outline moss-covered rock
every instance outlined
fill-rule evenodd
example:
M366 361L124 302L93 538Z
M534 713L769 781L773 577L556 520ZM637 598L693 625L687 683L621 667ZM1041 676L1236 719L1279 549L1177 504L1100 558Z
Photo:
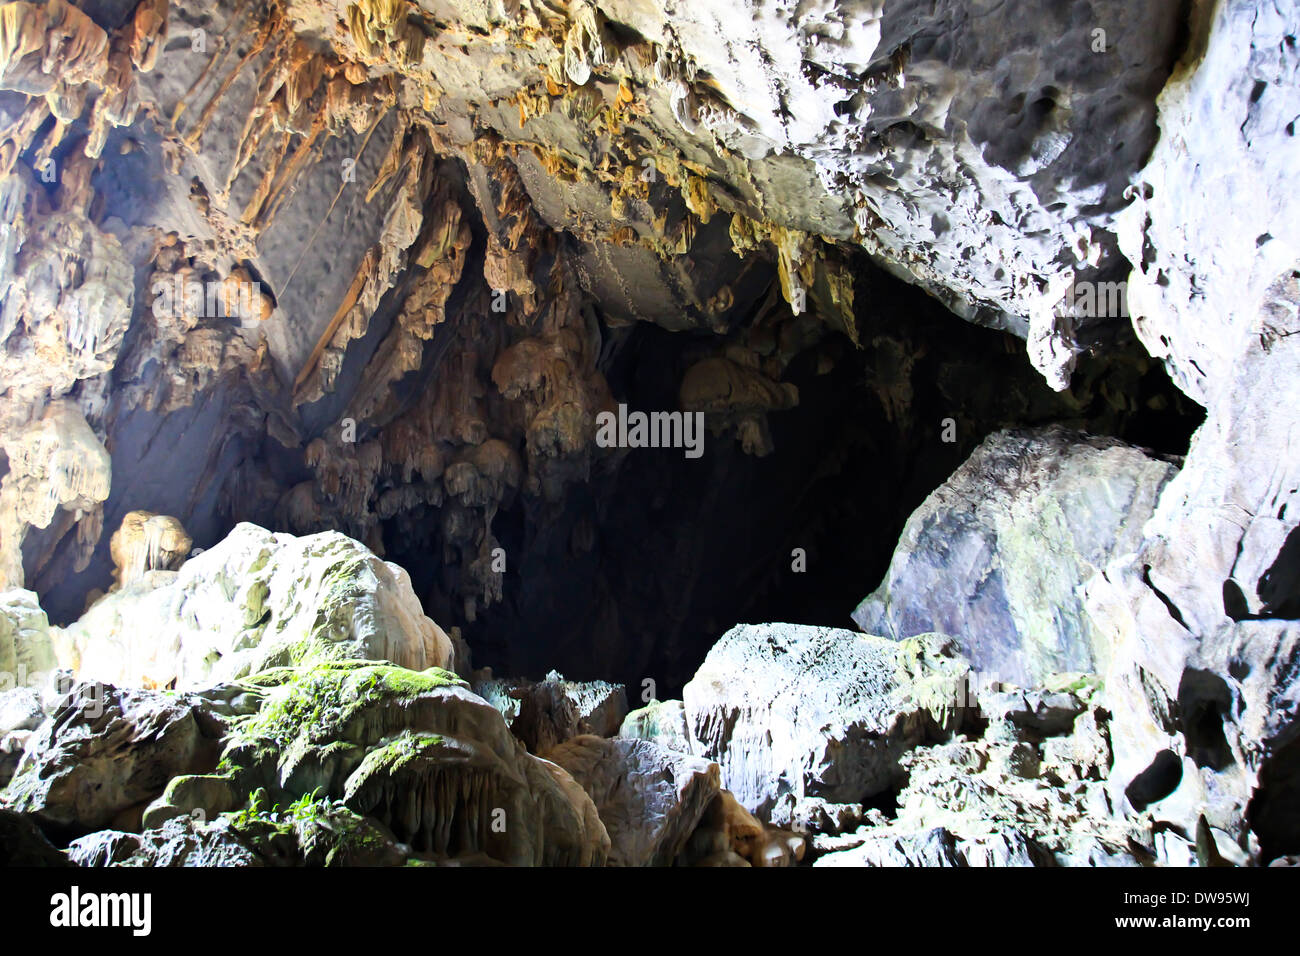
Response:
M412 853L438 860L485 855L501 863L603 864L609 841L593 807L578 787L566 788L545 763L530 756L494 708L469 692L456 675L436 668L418 672L372 661L342 660L295 668L275 668L250 677L246 683L266 694L260 711L235 720L217 774L177 779L146 813L146 823L191 813L235 810L261 789L270 804L288 807L309 796L342 803L352 812L387 830ZM365 854L355 846L343 854ZM207 798L217 806L200 805Z

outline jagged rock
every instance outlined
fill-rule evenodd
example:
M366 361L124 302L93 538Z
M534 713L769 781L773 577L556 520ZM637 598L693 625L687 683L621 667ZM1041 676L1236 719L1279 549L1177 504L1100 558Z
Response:
M803 859L806 841L800 836L765 826L744 808L729 791L721 790L708 806L682 853L677 858L676 865L711 867L731 866L782 867L793 865Z
M1090 438L1055 426L1041 431L1007 431L991 436L909 519L883 583L854 611L854 619L865 632L899 638L937 630L954 638L975 669L987 677L1027 686L1055 672L1098 670L1109 661L1110 647L1076 594L1081 585L1114 558L1134 551L1160 491L1176 471L1173 465L1111 439Z
M52 845L32 819L19 813L0 808L0 867L61 867L71 865L67 856Z
M40 694L34 689L27 687L20 687L12 690L0 692L0 735L8 734L14 731L34 731L45 719L45 714L42 708Z
M683 753L691 753L691 745L683 701L674 700L664 701L652 701L646 706L628 713L617 732L619 737L646 739L667 749Z
M383 866L404 865L409 854L381 824L326 801L304 801L280 813L264 809L225 814L209 822L189 815L169 819L159 827L136 834L119 831L100 831L72 841L67 857L78 866L224 867L299 866Z
M899 760L909 775L893 818L877 817L851 834L815 841L815 848L825 853L814 866L987 866L1134 865L1157 857L1154 833L1139 821L1126 821L1122 807L1109 802L1106 782L1111 766L1109 713L1101 706L1099 682L1086 675L1060 675L1049 688L1030 690L981 690L977 695L979 714L986 723L980 735L917 748Z
M909 867L914 866L937 867L1025 867L1056 866L1051 854L1017 831L1000 832L983 839L961 841L942 826L930 829L906 833L892 829L864 835L862 843L855 848L825 855L813 863L818 867Z
M215 766L220 745L203 734L195 712L204 706L200 699L157 691L126 689L81 681L66 690L47 719L32 735L15 774L3 794L5 806L32 815L42 823L70 831L99 829L140 812L146 803L160 795L170 780L180 774L201 773Z
M29 687L19 687L12 690L0 691L0 790L6 786L17 769L28 741L34 731L46 718L42 708L40 693Z
M484 857L511 864L600 865L609 850L608 836L590 803L577 787L566 786L554 767L529 755L491 705L469 693L454 674L434 668L419 673L369 661L328 661L309 667L272 669L247 681L265 690L266 700L258 711L237 722L216 775L177 777L143 817L149 827L200 809L209 817L243 806L263 786L274 800L285 805L320 790L325 798L342 800L350 810L382 823L418 855L439 860Z
M76 839L69 844L68 857L75 865L85 867L124 866L170 867L175 866L242 867L266 865L260 857L238 839L232 828L222 820L207 824L198 824L191 818L186 816L171 819L158 828L136 833L114 830L101 830Z
M944 658L945 640L932 636L905 644L843 630L786 624L738 625L719 640L683 693L692 753L719 763L724 784L744 806L765 821L779 824L797 819L803 803L811 798L846 804L857 803L899 785L904 778L898 758L943 726L955 729L961 717L951 699L928 700L921 687L920 671L946 674L950 668L964 673L964 665ZM916 673L907 673L908 657L916 664Z
M444 632L423 614L404 570L377 558L357 542L334 532L298 538L242 523L220 543L187 562L178 572L153 571L99 600L79 621L56 634L60 659L82 677L163 687L200 688L269 668L330 659L368 658L420 669L451 665L452 644Z
M472 684L474 691L496 707L510 725L511 731L528 746L530 752L541 755L581 733L605 737L614 736L628 710L624 686L603 681L581 682L567 681L558 672L552 671L541 681L536 683L520 679L494 679L489 676Z
M0 588L29 584L61 623L111 580L111 527L137 507L179 516L205 545L244 518L302 533L337 529L406 561L440 619L458 613L484 658L529 674L554 665L677 686L704 635L744 618L705 575L725 560L740 592L795 594L770 566L786 524L829 542L827 523L888 488L910 507L952 463L918 454L933 415L950 415L962 446L993 423L1048 422L1178 444L1193 418L1134 350L1124 310L1079 308L1076 291L1126 274L1135 336L1207 415L1182 468L1090 439L995 460L1009 488L955 480L916 513L883 586L857 620L883 637L947 630L978 672L1025 686L985 700L995 724L974 748L1019 804L1036 807L1041 787L1133 818L1141 853L1161 862L1265 862L1297 854L1296 620L1300 615L1300 475L1292 449L1300 362L1296 9L1242 1L1080 0L1041 8L938 0L796 5L746 0L470 4L436 12L386 0L258 5L153 0L133 5L21 1L4 5L0 35ZM124 682L195 687L230 680L195 719L211 733L252 718L266 695L232 682L272 665L358 657L461 669L400 573L365 555L363 598L334 601L326 567L352 546L311 555L296 553L174 572L181 548L124 585L60 637L61 664ZM689 481L639 468L649 457L592 449L592 420L617 392L709 413L715 440ZM1018 823L984 835L922 823L878 839L873 859L1018 862L1047 847L1058 862L1130 859L1109 835L1065 845ZM808 482L790 483L786 501L817 499L828 475L873 473L841 511L795 506L767 537L720 534L691 517L743 508L762 473L732 460L720 427L755 455L797 444ZM861 792L789 755L788 820L843 832L874 820ZM942 329L906 340L889 329L917 324L887 273L918 284L963 318L1025 339L1024 355L995 334L958 364ZM532 695L524 735L540 748L577 730L567 693ZM899 661L897 712L954 714L941 683ZM1105 695L1077 712L1054 683L1059 671L1095 671ZM735 775L751 775L768 712L744 712ZM778 747L820 753L820 731L777 713ZM1062 395L1055 405L1021 393L1012 369L1027 360ZM632 734L678 744L675 716L637 717ZM818 403L838 378L853 378L869 407ZM853 438L796 443L828 421ZM1089 382L1089 366L1128 366L1142 371ZM990 390L1015 397L983 414L968 412ZM0 736L3 769L30 729ZM299 559L321 575L281 587ZM852 446L892 464L864 470ZM976 787L987 813L1012 812Z
M669 751L647 741L624 739L609 740L592 735L580 735L548 752L545 757L568 772L590 797L610 836L609 864L619 866L669 866L683 848L710 804L720 791L720 776L717 764Z
M952 867L962 865L955 839L947 830L938 827L912 834L902 835L892 831L867 835L858 847L825 855L813 863L814 867L860 866L879 867L920 866L929 867Z

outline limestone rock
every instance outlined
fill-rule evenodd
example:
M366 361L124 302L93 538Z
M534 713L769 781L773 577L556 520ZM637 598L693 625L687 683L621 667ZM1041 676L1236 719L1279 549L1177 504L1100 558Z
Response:
M529 755L491 705L469 693L454 674L434 668L419 673L369 661L329 661L310 667L273 669L249 679L267 695L259 710L239 721L227 744L220 774L176 778L143 817L149 827L200 809L206 817L239 809L265 786L272 801L286 806L317 793L385 826L416 855L438 861L483 857L509 864L599 865L605 861L609 839L589 800L578 788L564 785L555 768Z
M794 865L804 858L805 840L801 836L765 826L744 808L729 791L721 790L710 803L675 864L703 867L727 866L782 867Z
M56 665L55 654L47 618L34 593L23 590L13 590L0 593L0 694L15 688L38 688ZM19 729L17 725L5 728L0 722L0 730Z
M38 421L0 435L0 445L8 457L9 469L0 482L0 587L22 587L21 543L28 528L48 528L60 506L80 514L95 511L109 495L111 466L108 454L76 406L64 400L49 406Z
M384 826L327 801L306 800L280 811L268 807L225 814L210 821L186 814L138 834L108 830L83 836L69 844L68 857L78 866L221 867L304 866L399 866L405 864L408 855Z
M689 754L691 745L683 701L670 700L666 701L652 701L644 707L633 711L626 716L619 729L617 736L649 740L666 749Z
M957 726L961 714L947 701L914 694L921 682L903 669L906 655L934 659L936 675L948 666L942 652L947 643L937 638L907 645L843 630L785 624L739 625L720 638L682 694L693 754L720 764L724 786L761 820L778 824L794 820L810 797L840 804L856 804L903 782L899 757L944 725Z
M1101 670L1109 660L1110 644L1093 622L1076 591L1114 558L1135 551L1160 491L1176 471L1173 465L1111 439L1089 438L1055 426L1039 431L1007 431L992 436L909 518L883 583L854 611L854 619L865 632L900 638L936 630L954 638L975 669L988 678L1028 686L1056 672Z
M1095 678L1056 679L1056 689L980 691L977 699L984 732L913 750L900 760L909 773L892 820L879 815L855 832L831 839L816 838L814 847L823 853L814 866L1087 866L1136 865L1156 859L1155 835L1138 820L1126 820L1123 808L1109 802L1106 781L1111 769L1109 713L1099 703L1101 695Z
M171 516L154 514L144 511L131 511L123 518L122 523L110 540L110 549L115 565L115 581L118 588L143 576L144 572L156 570L175 570L189 555L193 542L181 523Z
M551 671L543 681L535 682L517 679L484 679L474 683L474 691L497 707L509 723L512 732L527 745L530 753L543 754L581 733L605 737L613 736L628 711L624 686L603 681L581 682L567 681L557 672Z
M26 751L3 796L5 805L65 831L88 831L108 826L121 815L138 814L148 802L158 796L175 775L200 773L215 766L219 748L216 740L204 737L194 712L203 706L199 700L157 691L123 689L81 681L67 690L49 716L28 741Z
M548 752L545 757L567 771L591 798L611 840L609 864L619 866L669 866L683 848L707 808L720 791L720 776L717 764L668 751L648 741L621 739L609 740L591 735L580 735Z
M185 563L178 572L153 571L98 601L81 619L56 635L61 660L84 678L166 687L199 688L273 667L330 659L367 658L420 669L451 665L451 642L444 632L423 614L406 572L377 558L357 542L334 532L298 538L242 523L220 543Z
M196 825L191 817L179 817L169 821L159 828L138 833L114 830L101 830L76 839L69 844L68 857L75 865L85 867L124 866L170 867L174 866L241 867L265 865L259 857L235 837L230 828L217 822L211 825Z

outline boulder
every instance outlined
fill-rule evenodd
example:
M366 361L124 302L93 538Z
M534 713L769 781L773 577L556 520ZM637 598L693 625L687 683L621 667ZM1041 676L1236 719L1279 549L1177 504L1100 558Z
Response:
M1044 688L1030 690L994 689L979 691L977 699L982 725L981 733L915 749L899 760L909 775L892 818L876 813L858 830L834 838L815 837L816 866L996 866L1133 865L1158 859L1155 834L1147 821L1125 819L1124 809L1108 800L1106 779L1111 767L1109 712L1104 708L1098 680L1088 675L1061 675Z
M628 714L623 721L618 731L618 736L649 740L667 749L689 754L691 746L683 702L675 700L661 701L656 700Z
M488 669L483 677L473 683L474 692L488 701L502 713L515 735L525 742L531 753L542 754L579 734L593 734L604 737L615 736L627 711L626 691L623 685L601 681L579 682L566 680L556 671L549 672L544 680L536 683L522 679L493 679Z
M145 825L156 828L168 819L201 810L206 817L240 809L263 787L272 803L284 805L319 794L385 826L417 856L438 861L478 858L519 865L598 865L604 862L610 841L585 793L556 774L558 769L528 754L492 706L470 693L455 674L435 668L415 672L387 664L360 660L326 661L310 667L272 669L246 680L266 693L261 709L236 721L217 774L177 777L144 815Z
M162 793L170 780L180 774L201 773L215 766L220 747L216 739L204 735L197 714L205 705L198 697L80 682L71 686L55 704L48 719L31 735L13 778L0 798L11 809L30 814L44 825L70 832L95 830L138 815L145 805Z
M1111 654L1109 644L1087 612L1077 590L1114 559L1135 550L1161 490L1176 472L1175 465L1113 439L1089 437L1054 425L1046 429L1004 431L989 437L909 518L882 584L854 610L853 619L866 632L898 639L936 630L953 637L975 670L986 677L1028 686L1055 672L1103 670Z
M742 806L729 791L721 790L710 803L683 851L677 857L676 864L703 867L735 866L774 867L791 866L803 859L806 842L801 836L765 826Z
M45 719L40 693L29 687L20 687L8 691L0 692L0 736L16 731L34 731Z
M619 866L665 866L673 863L720 789L720 776L717 764L669 751L647 741L580 735L549 752L547 758L568 772L590 797L608 831L611 843L609 864Z
M28 590L14 589L0 593L0 694L19 687L37 687L56 665L54 648L46 615L40 606L36 594Z
M385 827L328 801L303 800L288 808L248 808L207 821L200 815L183 815L139 834L109 830L96 832L71 842L68 857L79 866L226 867L297 866L365 866L404 865L407 852Z
M953 704L954 688L929 687L929 678L965 674L965 664L946 656L948 642L934 635L905 644L839 629L783 624L739 625L720 638L684 691L684 706L693 754L720 764L723 783L746 808L768 823L783 824L797 819L811 800L854 805L900 785L905 778L898 759L933 733L958 726L961 711Z
M405 571L376 557L360 543L331 531L303 537L272 533L248 523L237 525L223 541L186 562L178 571L149 571L98 601L76 623L55 633L60 661L84 678L127 684L192 689L232 680L273 667L331 659L378 659L418 670L452 665L452 644L442 629L424 615Z
M51 844L34 821L25 815L0 808L0 867L61 867L70 865L68 857Z

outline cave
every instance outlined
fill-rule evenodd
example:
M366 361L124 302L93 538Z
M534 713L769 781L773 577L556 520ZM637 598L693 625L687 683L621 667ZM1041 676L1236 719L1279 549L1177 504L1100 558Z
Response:
M1295 11L1255 18L1250 3L1049 3L1030 22L1007 5L835 2L791 11L767 0L506 2L258 0L14 0L0 18L0 275L0 858L101 866L1162 866L1298 864L1289 731L1297 688L1300 480L1292 450L1300 386L1300 293L1292 122L1300 110Z

